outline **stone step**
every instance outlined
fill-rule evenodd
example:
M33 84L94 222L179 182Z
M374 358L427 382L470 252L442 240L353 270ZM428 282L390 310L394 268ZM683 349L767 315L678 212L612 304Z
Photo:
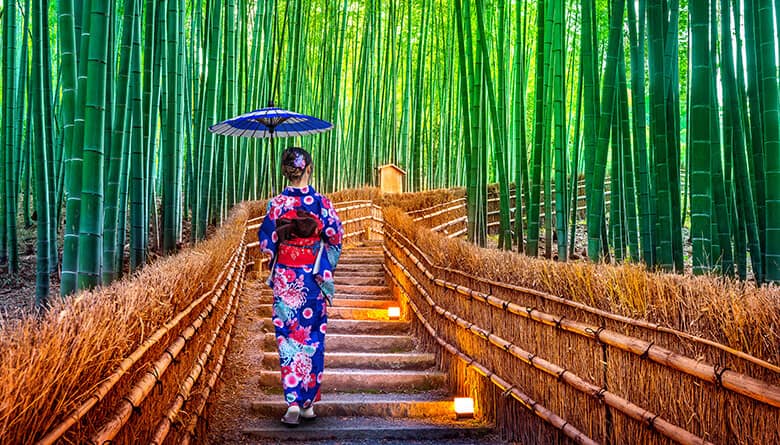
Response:
M375 443L387 439L395 441L418 440L438 441L440 443L448 443L452 440L468 438L480 444L480 439L491 433L492 427L476 421L455 421L447 418L437 419L430 418L422 419L388 419L377 417L346 418L342 417L322 417L313 422L303 423L295 428L290 428L280 423L278 419L255 419L248 422L242 432L246 436L251 439L282 442L293 441L303 441L308 443L312 441L333 440L341 441L350 440L360 440L364 443Z
M420 393L324 393L321 400L315 404L318 416L327 417L341 416L354 417L380 417L403 418L440 417L451 415L454 411L453 398L442 392L427 392ZM287 406L281 397L269 397L269 399L256 401L251 403L252 410L260 416L273 418L280 417L285 411Z
M369 271L361 270L341 271L341 269L337 268L335 273L336 281L345 276L347 279L355 277L366 278L380 278L384 279L385 275L384 270L371 270Z
M336 272L338 274L346 274L351 275L351 272L373 272L375 273L384 271L382 264L362 264L350 263L344 264L340 263L337 265Z
M384 276L380 277L358 277L350 275L345 276L336 276L336 287L338 288L345 285L360 286L386 286L386 284Z
M384 257L378 257L374 258L370 257L347 257L345 258L340 258L337 267L337 269L342 266L349 265L371 265L375 266L384 264Z
M385 285L374 286L370 285L342 285L338 287L338 292L342 293L367 295L370 294L384 294L389 292L389 288Z
M354 245L350 246L343 250L346 254L347 252L351 253L358 252L382 252L384 242L377 240L379 242L369 242L369 244L359 245L358 246Z
M403 334L407 333L410 327L410 322L402 321L380 321L358 320L329 320L327 330L329 340L332 335L343 334L357 335L362 334ZM274 329L271 318L266 318L262 320L261 328L265 328L271 333ZM327 346L330 348L330 341Z
M332 306L327 308L327 314L329 319L342 319L365 320L389 320L387 309L382 309L357 307ZM272 304L261 304L257 313L260 316L266 318L272 316Z
M414 351L416 345L413 338L407 335L364 335L342 334L328 334L326 337L326 350L332 352L389 352L393 353ZM267 332L263 343L265 351L271 352L276 351L278 347L274 332Z
M340 259L345 258L355 258L378 259L384 259L384 254L383 250L377 249L373 250L352 250L344 251L340 257Z
M389 290L385 293L381 294L360 294L348 293L340 292L338 287L335 296L336 299L359 300L388 300L397 301L395 297L391 294Z
M345 368L325 368L321 387L322 391L408 391L412 390L423 391L444 387L446 377L445 373L437 371L395 370L369 370ZM260 370L259 375L259 384L264 387L281 388L281 375L279 370Z
M389 306L398 306L398 301L387 295L379 295L386 298L358 299L360 298L335 298L333 301L333 305L329 308L342 307L369 308L386 310Z
M333 300L333 305L329 307L329 312L332 308L341 307L366 308L381 309L386 309L391 306L397 306L398 302L389 295L383 295L381 299L377 298L366 299L354 298L340 298L338 297ZM270 305L273 301L273 295L263 295L260 299L260 303L264 305Z
M380 249L350 249L342 251L341 257L366 257L371 258L382 257L384 256L383 249L379 248Z
M424 370L435 366L435 355L431 353L363 353L329 352L325 352L325 368L337 368L402 370ZM272 370L279 367L279 355L275 352L265 352L263 360L263 366ZM326 337L326 344L328 340Z

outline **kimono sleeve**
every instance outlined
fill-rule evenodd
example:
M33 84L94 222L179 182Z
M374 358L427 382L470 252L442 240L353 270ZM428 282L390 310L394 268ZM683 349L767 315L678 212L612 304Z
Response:
M260 248L262 252L273 257L276 255L277 247L276 223L272 216L271 207L269 202L268 210L265 216L258 232L258 239L260 243Z
M335 269L341 253L343 236L344 234L342 224L336 211L329 199L323 196L322 199L322 218L324 226L323 229L323 239L326 244L326 252L331 265Z

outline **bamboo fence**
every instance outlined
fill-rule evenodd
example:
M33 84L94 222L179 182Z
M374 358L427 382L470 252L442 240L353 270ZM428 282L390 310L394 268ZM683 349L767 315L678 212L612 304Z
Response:
M711 330L715 310L694 317L695 306L659 307L647 312L666 321L638 318L594 303L617 298L613 295L594 295L592 301L575 301L576 286L601 290L615 270L593 265L565 273L540 259L530 264L511 254L490 252L447 237L465 225L462 190L381 196L375 188L343 191L331 196L342 220L347 244L383 236L388 280L414 321L413 329L425 346L436 351L454 392L475 397L479 414L494 420L505 438L531 443L780 443L780 383L776 307L761 299L768 314L753 314L766 333L756 341L754 331L730 335ZM214 392L224 361L247 268L263 263L256 240L264 202L238 204L230 219L209 240L172 258L160 260L127 281L57 304L43 320L27 320L2 332L0 348L6 358L0 370L0 443L192 443L205 438L209 396ZM732 313L746 312L756 292L721 311ZM685 289L694 286L708 288L702 280L693 282L671 281ZM529 269L518 283L501 278L518 276L517 267ZM638 297L629 307L644 307Z
M161 260L121 283L56 304L43 320L25 320L15 327L5 327L0 349L10 357L0 368L0 394L5 395L0 410L0 443L149 443L160 444L200 442L205 435L209 396L214 392L222 368L247 270L266 261L259 253L256 233L263 216L264 202L240 203L225 224L208 240L175 256ZM358 242L382 235L381 196L375 188L336 192L332 197L345 227L345 243ZM40 344L52 344L51 348L39 348Z
M524 273L536 276L537 287L501 281L501 273L510 278L518 264L508 253L494 259L491 252L435 234L419 224L452 204L444 197L440 203L415 212L385 209L385 246L388 281L407 306L404 310L413 320L414 330L426 346L438 352L440 367L448 373L451 388L456 394L474 397L480 414L495 421L505 439L531 443L780 443L777 425L780 420L780 375L776 316L769 316L764 345L742 351L738 342L726 344L717 341L722 335L714 334L709 338L660 323L616 313L544 291L550 280L565 280L563 272L544 277L551 270L544 266ZM588 280L605 280L607 266L591 266L577 274L594 273ZM693 317L694 305L675 309L686 318ZM736 302L725 311L745 310ZM674 314L670 308L656 308L656 312ZM704 327L704 319L718 314L698 314ZM771 298L777 290L764 290ZM573 284L558 284L564 290ZM537 265L551 263L535 259ZM764 308L776 312L777 305Z

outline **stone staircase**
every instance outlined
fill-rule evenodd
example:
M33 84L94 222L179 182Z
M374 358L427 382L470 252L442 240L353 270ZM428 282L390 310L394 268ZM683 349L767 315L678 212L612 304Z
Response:
M258 370L262 395L248 404L254 415L242 428L243 437L263 443L331 443L335 444L402 443L493 443L490 426L474 420L454 420L452 396L444 389L446 376L435 368L435 354L417 351L415 339L408 334L410 325L409 321L392 321L388 319L387 308L397 304L385 283L381 245L373 243L345 250L336 271L337 291L333 306L328 308L328 333L326 339L325 372L322 385L322 400L314 406L319 418L313 422L303 422L296 428L285 427L279 420L286 408L281 392L278 356L271 317L272 293L262 289L259 310L264 331L262 369Z

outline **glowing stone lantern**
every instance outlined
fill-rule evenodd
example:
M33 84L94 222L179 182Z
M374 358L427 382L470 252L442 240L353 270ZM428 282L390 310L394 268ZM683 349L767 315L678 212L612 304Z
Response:
M473 418L474 414L474 402L473 398L465 397L456 397L454 400L454 407L457 419L462 419Z
M400 312L400 307L394 306L388 308L388 318L392 320L396 320L400 319L401 311Z

